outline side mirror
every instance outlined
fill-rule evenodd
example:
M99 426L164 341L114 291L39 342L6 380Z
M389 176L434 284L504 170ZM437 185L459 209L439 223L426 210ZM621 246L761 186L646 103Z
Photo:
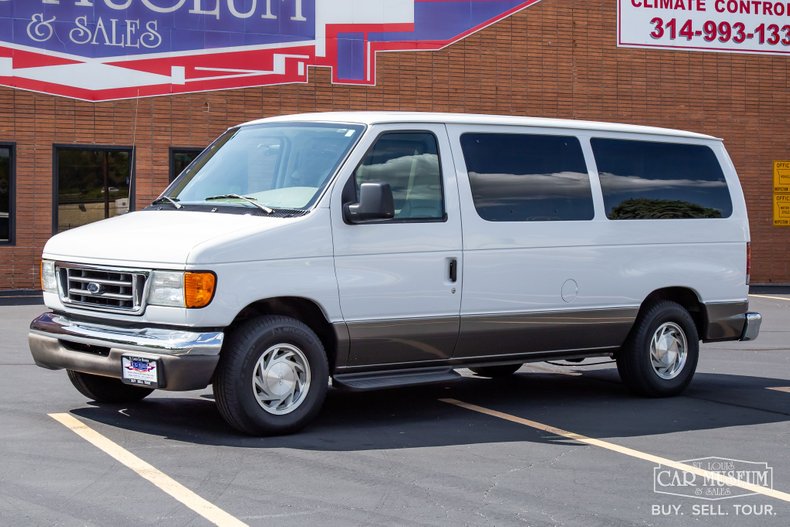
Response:
M390 185L386 183L374 182L376 183L363 183L360 188L359 199L359 203L349 203L344 206L344 217L348 223L358 223L375 220L392 219L394 216L394 203L392 191Z

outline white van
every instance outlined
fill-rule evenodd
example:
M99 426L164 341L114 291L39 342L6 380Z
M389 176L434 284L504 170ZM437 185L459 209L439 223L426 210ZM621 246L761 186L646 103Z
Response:
M487 378L512 374L525 362L613 355L622 379L634 392L652 397L678 394L692 381L701 341L750 340L758 335L761 315L748 312L749 230L742 189L721 139L683 131L579 121L471 115L354 112L296 115L265 119L231 128L202 153L148 208L59 234L46 243L41 282L48 311L31 323L30 346L36 364L51 369L65 368L78 391L98 402L140 401L154 390L198 390L212 383L219 410L230 425L249 434L288 433L303 427L320 411L331 377L334 387L365 389L450 379L461 366Z

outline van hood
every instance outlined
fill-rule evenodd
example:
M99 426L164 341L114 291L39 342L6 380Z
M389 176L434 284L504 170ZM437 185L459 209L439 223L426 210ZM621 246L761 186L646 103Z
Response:
M172 266L181 267L190 262L190 256L197 247L239 239L279 227L294 220L261 216L185 211L165 211L154 210L135 212L96 222L58 234L49 240L44 249L44 258L75 262L125 266L138 264Z

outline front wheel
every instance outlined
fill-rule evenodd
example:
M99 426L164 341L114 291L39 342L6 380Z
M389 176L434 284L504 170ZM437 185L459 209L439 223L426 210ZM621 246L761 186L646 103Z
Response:
M652 397L665 397L679 394L688 386L696 370L699 352L699 338L695 324L687 310L677 303L669 301L662 301L648 307L637 319L625 344L616 357L618 372L623 382L633 391L639 394Z
M127 403L140 401L153 392L153 389L140 387L124 384L121 380L113 378L84 373L71 370L67 370L68 377L75 388L82 394L92 400L102 403Z
M280 316L263 316L247 322L231 332L223 347L213 385L214 393L219 411L228 424L240 431L252 435L275 435L295 432L310 422L319 412L326 396L328 385L328 362L322 343L308 326L292 318Z

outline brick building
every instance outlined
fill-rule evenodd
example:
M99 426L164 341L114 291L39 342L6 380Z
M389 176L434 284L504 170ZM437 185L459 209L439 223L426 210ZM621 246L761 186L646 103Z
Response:
M0 199L0 218L7 226L6 241L0 241L0 290L38 289L38 263L44 243L55 232L78 223L145 206L160 193L180 167L228 126L260 117L298 112L359 109L471 112L599 120L686 129L723 137L741 178L750 212L752 240L752 283L790 283L790 228L776 225L773 196L775 161L790 160L790 25L790 16L773 14L727 12L728 3L707 1L708 12L672 11L649 8L655 1L622 0L618 26L618 1L543 0L538 2L504 2L503 18L485 22L440 50L441 45L413 46L427 51L403 50L375 54L375 71L356 81L340 82L341 68L319 61L306 65L305 82L287 83L174 94L88 101L52 93L47 83L19 83L6 74L22 60L17 54L0 65L0 158L4 172L5 210ZM676 37L660 48L647 42L643 47L618 46L629 38L622 24L637 24L626 9L648 10L646 17L662 16L662 29ZM97 174L95 187L73 186L82 169ZM215 3L240 12L253 9L255 2L223 2ZM148 0L143 4L165 10L180 5L174 0ZM692 48L698 43L720 43L716 53ZM261 0L257 13L264 19L273 3ZM73 10L91 0L62 0ZM443 2L456 10L476 2ZM657 22L651 24L652 43L659 42ZM333 48L338 55L361 48L353 46ZM760 49L738 49L736 39ZM37 0L29 4L58 4L52 0ZM429 3L422 0L411 0L416 7ZM713 27L704 19L718 16ZM184 5L212 4L191 0Z

